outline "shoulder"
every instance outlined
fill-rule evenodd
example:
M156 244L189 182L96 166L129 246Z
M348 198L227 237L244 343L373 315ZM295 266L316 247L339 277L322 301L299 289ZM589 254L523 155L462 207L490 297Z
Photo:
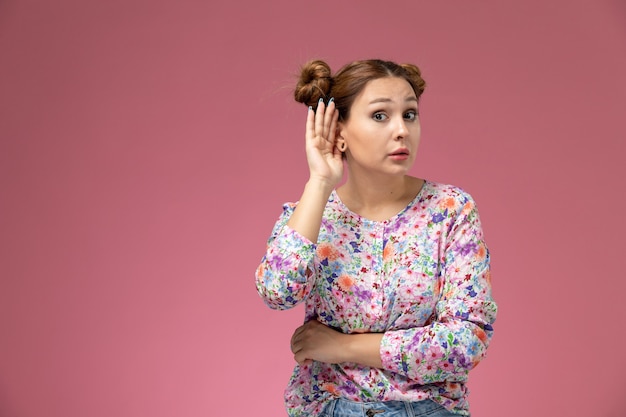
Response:
M424 188L422 192L422 199L430 200L440 205L446 206L448 208L452 208L458 205L462 206L468 203L474 204L474 200L470 194L460 187L454 185L429 181L425 181Z
M440 223L452 227L453 223L472 222L478 221L478 214L475 201L469 193L460 187L454 185L434 182L426 182L421 198L423 208L426 209L432 218L432 223Z

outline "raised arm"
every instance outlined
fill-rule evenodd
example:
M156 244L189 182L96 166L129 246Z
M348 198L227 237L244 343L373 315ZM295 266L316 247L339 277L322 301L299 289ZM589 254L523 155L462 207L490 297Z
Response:
M288 226L312 242L317 242L323 212L329 196L336 185L342 178L343 164L341 152L337 148L335 135L337 127L338 113L332 98L327 108L321 98L316 111L309 108L307 115L305 140L305 146L310 175L298 204L297 209L288 221Z
M297 206L286 206L268 241L266 253L256 271L257 290L268 306L275 309L287 309L304 300L310 291L314 281L313 260L324 208L331 192L342 176L343 164L341 153L337 148L335 141L338 114L332 99L327 108L321 99L315 112L310 107L307 114L305 141L305 146L310 175Z

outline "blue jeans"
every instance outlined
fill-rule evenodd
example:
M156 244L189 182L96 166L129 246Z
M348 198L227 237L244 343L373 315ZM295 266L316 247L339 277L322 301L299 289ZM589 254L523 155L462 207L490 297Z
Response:
M425 400L417 402L409 402L395 401L366 403L362 402L357 402L341 399L337 399L330 402L325 408L321 417L422 417L459 417L459 415L451 412L440 405L431 400Z

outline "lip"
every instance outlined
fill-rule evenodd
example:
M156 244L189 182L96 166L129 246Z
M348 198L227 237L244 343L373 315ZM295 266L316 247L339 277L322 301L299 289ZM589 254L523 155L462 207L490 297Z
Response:
M393 159L407 159L409 156L409 150L406 148L400 148L389 154L389 156Z

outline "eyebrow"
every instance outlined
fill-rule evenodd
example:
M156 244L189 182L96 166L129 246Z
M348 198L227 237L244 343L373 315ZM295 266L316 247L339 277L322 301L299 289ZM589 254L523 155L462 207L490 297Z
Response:
M389 98L381 97L382 98L377 98L372 100L369 104L392 102L394 101ZM416 97L412 96L411 97L407 97L405 100L405 102L409 102L413 101L417 102L417 101Z

